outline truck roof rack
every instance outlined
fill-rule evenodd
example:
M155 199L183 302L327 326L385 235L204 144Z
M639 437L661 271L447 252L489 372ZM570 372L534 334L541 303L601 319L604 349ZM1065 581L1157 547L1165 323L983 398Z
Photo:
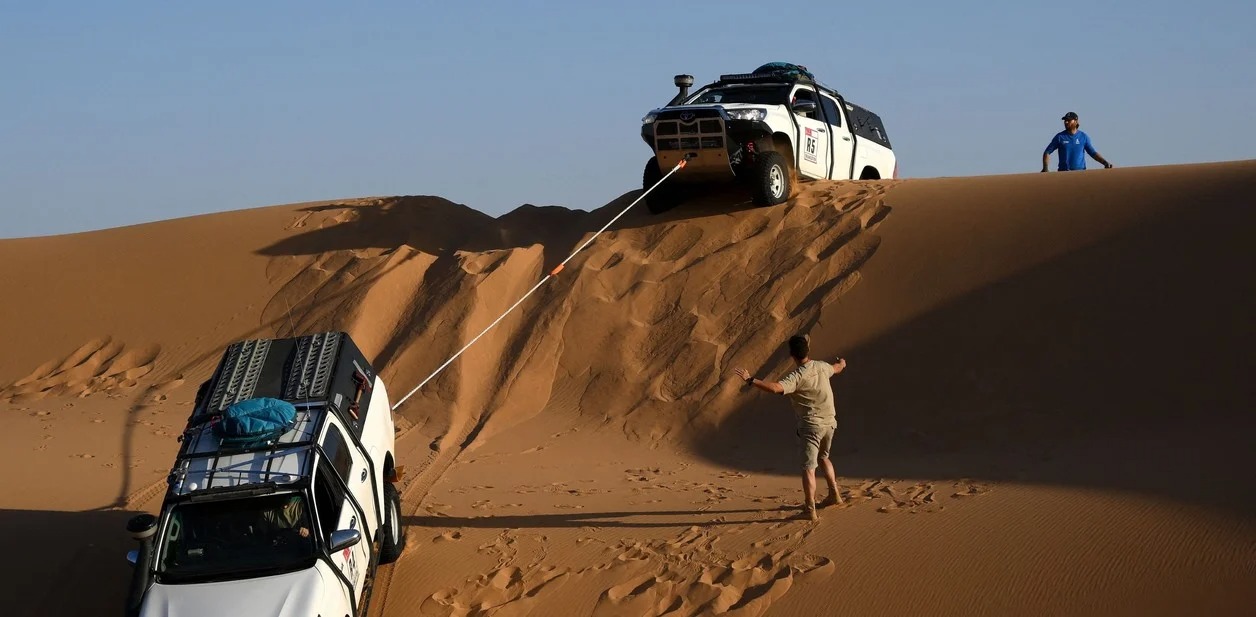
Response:
M271 484L276 487L293 485L312 476L316 443L328 418L334 413L355 438L360 438L375 377L367 360L345 332L326 332L290 338L242 340L229 345L212 377L200 388L168 480L170 497L182 497L207 491L222 492L232 488ZM260 396L285 400L297 409L294 427L273 441L252 447L225 447L213 428L222 412L235 403Z
M799 84L812 85L824 90L836 96L842 97L837 91L816 79L809 78L796 72L780 71L771 72L724 74L712 85L717 86L752 84Z

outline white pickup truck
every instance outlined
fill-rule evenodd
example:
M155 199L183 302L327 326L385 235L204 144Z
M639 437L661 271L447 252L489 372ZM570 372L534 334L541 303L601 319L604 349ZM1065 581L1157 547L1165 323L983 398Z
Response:
M645 197L650 212L659 213L677 206L695 185L740 181L747 184L755 205L774 205L786 201L795 192L797 179L836 180L898 178L897 161L880 116L846 100L841 94L817 81L803 66L785 63L767 63L751 73L725 75L689 95L693 76L677 75L674 82L681 92L666 106L650 111L643 119L641 136L654 153L643 172L643 189L647 190L683 159L687 166Z
M346 332L329 332L289 338L244 340L229 345L212 377L201 386L168 481L168 488L159 513L134 516L126 527L141 546L127 556L135 569L125 611L128 617L203 617L232 615L334 617L365 615L377 565L398 559L405 545L394 455L394 425L386 387ZM260 426L266 430L261 438L243 429Z

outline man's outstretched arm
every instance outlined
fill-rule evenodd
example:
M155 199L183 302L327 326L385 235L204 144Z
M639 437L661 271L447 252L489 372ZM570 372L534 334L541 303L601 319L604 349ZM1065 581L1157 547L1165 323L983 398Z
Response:
M846 367L846 360L843 358L836 358L832 364L833 370L834 375L841 373Z
M746 370L742 368L736 368L735 373L745 382L761 390L776 394L785 394L785 389L779 382L771 382L755 378Z

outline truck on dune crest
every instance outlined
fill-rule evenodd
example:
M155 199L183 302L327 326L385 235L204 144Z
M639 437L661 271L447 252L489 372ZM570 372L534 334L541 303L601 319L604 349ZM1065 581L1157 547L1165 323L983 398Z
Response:
M648 190L682 160L686 168L646 195L647 208L656 215L681 204L688 189L694 186L736 182L746 186L755 205L774 205L786 201L796 191L798 180L836 180L897 178L897 160L880 116L849 101L836 90L821 83L804 66L773 61L745 74L727 74L689 94L694 78L689 75L675 75L674 82L680 91L666 106L648 112L642 120L641 137L653 152L643 171L643 189Z

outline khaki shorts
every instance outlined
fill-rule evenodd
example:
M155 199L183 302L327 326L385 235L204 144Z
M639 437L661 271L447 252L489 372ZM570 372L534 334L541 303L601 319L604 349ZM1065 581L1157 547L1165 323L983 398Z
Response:
M796 433L799 439L802 459L802 469L811 470L817 468L820 460L827 459L830 454L830 450L836 427L826 427L802 426L797 429Z

